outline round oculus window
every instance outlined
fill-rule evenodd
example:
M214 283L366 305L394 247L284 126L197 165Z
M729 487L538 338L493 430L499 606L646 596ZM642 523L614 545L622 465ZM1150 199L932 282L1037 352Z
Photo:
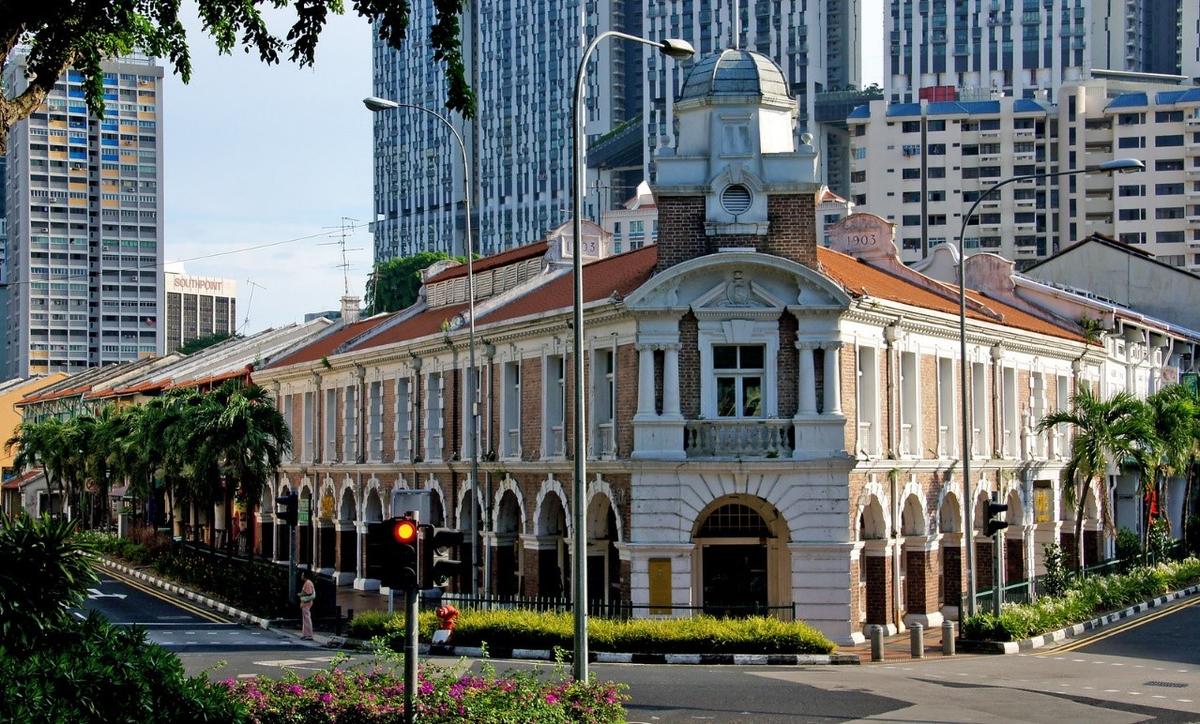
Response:
M750 208L752 201L752 195L750 189L742 184L733 184L728 186L722 191L720 199L722 207L729 213L736 216L744 213Z

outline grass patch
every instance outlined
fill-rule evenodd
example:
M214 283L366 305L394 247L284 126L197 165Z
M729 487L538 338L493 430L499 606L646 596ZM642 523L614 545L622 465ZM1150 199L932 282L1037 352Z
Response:
M818 631L801 622L786 622L768 617L721 619L705 616L681 619L642 619L620 620L589 618L589 638L592 650L637 653L664 653L829 654L836 646ZM548 613L508 609L464 610L458 619L451 643L461 646L478 646L485 643L490 647L543 649L572 648L574 619L570 613ZM355 616L349 626L349 636L366 640L382 635L394 649L402 648L404 615L369 612ZM429 641L438 625L432 612L422 612L419 622L420 638Z
M1200 559L1190 558L1181 561L1137 568L1123 574L1075 579L1062 597L1043 596L1031 604L1005 604L999 617L992 613L981 613L965 619L962 624L962 635L964 639L988 641L1017 641L1088 620L1101 614L1128 606L1200 582Z

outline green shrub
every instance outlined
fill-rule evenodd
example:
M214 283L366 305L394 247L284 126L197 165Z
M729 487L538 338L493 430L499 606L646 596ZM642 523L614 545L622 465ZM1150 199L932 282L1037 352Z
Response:
M1088 620L1099 614L1128 606L1200 582L1200 559L1188 558L1183 561L1136 568L1127 573L1108 576L1093 576L1074 580L1062 596L1043 596L1030 604L1006 604L998 618L991 612L965 618L962 624L962 636L969 640L1013 641L1027 638Z
M0 517L0 646L15 652L32 647L45 633L65 624L70 617L67 609L82 603L88 587L96 584L98 580L87 554L94 550L90 542L76 534L72 523L22 515L12 519Z
M1169 561L1170 555L1176 544L1170 534L1168 521L1164 518L1159 518L1150 525L1147 531L1147 551L1155 562Z
M209 683L207 676L186 677L179 659L164 648L148 643L142 629L110 625L94 613L87 621L70 621L41 637L39 645L17 656L0 645L0 722L238 722L247 720L245 707L218 684Z
M1062 549L1056 542L1043 545L1043 553L1045 572L1042 583L1046 596L1061 596L1066 592L1068 583L1068 574Z
M159 555L153 561L154 568L160 573L190 587L200 589L240 609L266 618L296 617L296 611L288 599L288 572L286 568L259 561L254 562L207 553L181 545Z
M751 653L826 654L834 650L834 644L816 630L801 622L786 622L767 617L720 619L706 616L680 619L641 619L621 620L589 618L589 639L593 650L640 653ZM451 639L458 646L479 646L483 644L496 648L569 649L573 647L574 619L570 613L549 613L515 609L463 610ZM350 625L349 636L366 640L382 635L392 648L401 649L403 641L404 616L373 612L355 616ZM438 622L431 612L422 612L419 626L421 639L430 640Z

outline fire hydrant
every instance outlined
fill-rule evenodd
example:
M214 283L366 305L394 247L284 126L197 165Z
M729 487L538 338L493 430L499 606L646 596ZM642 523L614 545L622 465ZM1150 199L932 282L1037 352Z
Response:
M440 629L448 631L453 631L456 625L456 621L460 614L459 610L451 605L445 605L438 607L435 611L435 616L440 620Z

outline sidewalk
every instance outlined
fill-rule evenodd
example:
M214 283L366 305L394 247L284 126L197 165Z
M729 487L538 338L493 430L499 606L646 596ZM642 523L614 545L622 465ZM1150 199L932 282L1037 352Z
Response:
M909 629L897 635L884 637L884 662L910 661L914 658L911 653L911 634ZM942 658L942 630L939 626L923 630L924 658ZM864 644L839 647L838 652L858 655L863 664L871 663L871 647L869 638Z
M367 611L386 611L388 607L388 597L376 591L360 591L348 586L337 587L336 604L340 607L342 616L348 616L352 610L355 616ZM403 597L398 597L396 605L399 609L403 609Z

